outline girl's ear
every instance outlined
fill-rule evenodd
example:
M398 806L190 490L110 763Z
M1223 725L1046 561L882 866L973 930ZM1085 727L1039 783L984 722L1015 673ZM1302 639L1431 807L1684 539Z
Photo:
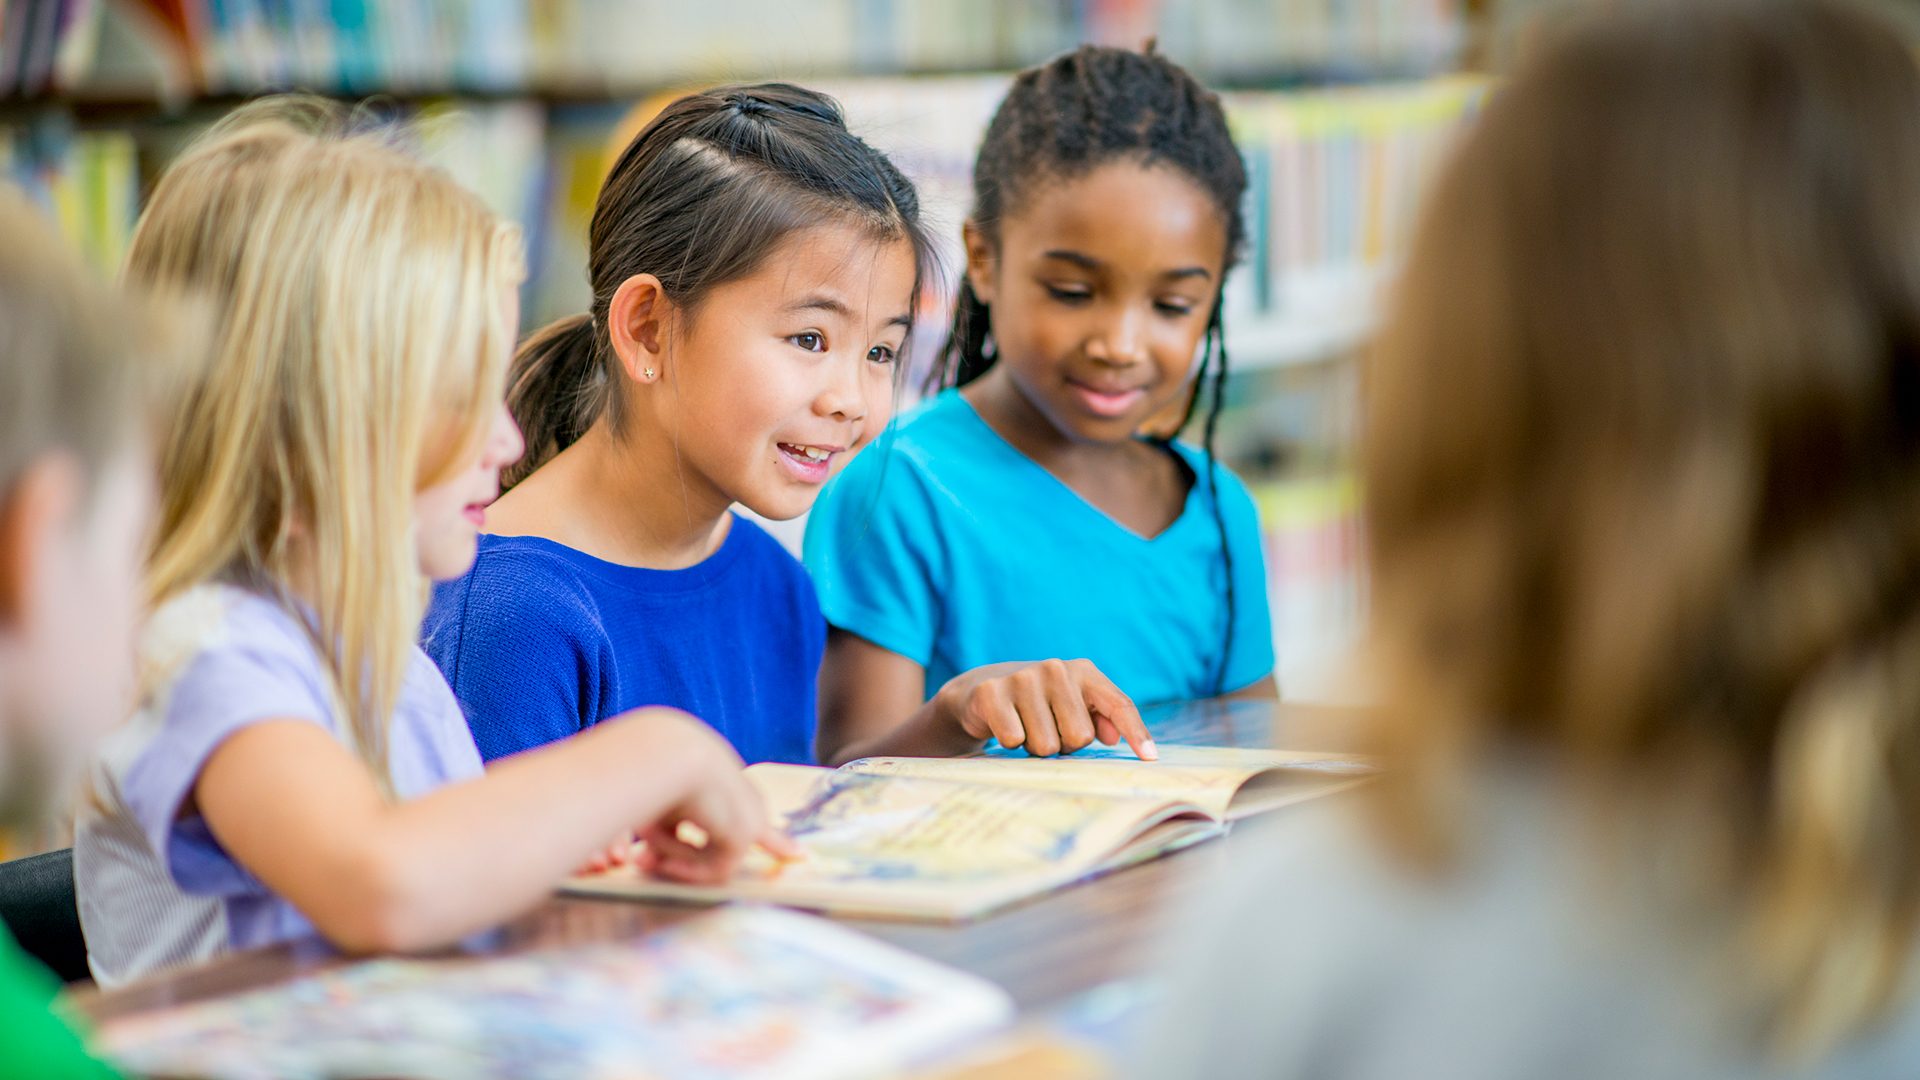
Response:
M638 382L651 383L660 378L664 371L665 344L670 335L669 323L674 305L664 292L661 282L652 274L639 274L628 278L619 286L608 306L608 328L612 346L628 376Z
M992 284L996 276L997 252L988 234L970 217L962 226L963 242L967 258L966 275L975 297L988 306L993 302Z

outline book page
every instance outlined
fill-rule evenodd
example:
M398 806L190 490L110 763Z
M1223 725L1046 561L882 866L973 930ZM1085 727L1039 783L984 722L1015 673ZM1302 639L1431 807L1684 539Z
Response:
M771 762L763 762L747 766L743 773L760 793L776 826L784 829L789 816L805 807L818 786L835 772L830 768Z
M1020 788L822 770L825 774L805 803L786 816L785 829L806 852L802 860L782 862L757 849L744 860L732 883L718 888L685 886L647 878L631 866L569 880L566 891L641 897L705 900L747 898L836 911L949 918L961 918L1072 882L1098 870L1103 860L1159 821L1199 811L1190 804L1166 800L1122 799Z
M843 770L875 775L914 777L1125 798L1176 799L1191 802L1220 821L1233 816L1235 796L1249 780L1270 769L1305 769L1344 779L1370 772L1372 767L1348 755L1213 747L1161 746L1158 761L1140 762L1125 745L1108 747L1097 743L1071 755L1048 758L1032 757L1017 749L991 751L986 756L963 758L868 758L847 764ZM1305 783L1316 791L1327 783L1312 778Z
M803 873L825 880L876 880L958 883L1034 872L1062 864L1086 843L1089 828L1113 810L1111 800L1033 790L963 784L923 784L858 773L840 773L788 820L788 833L808 850L810 860Z

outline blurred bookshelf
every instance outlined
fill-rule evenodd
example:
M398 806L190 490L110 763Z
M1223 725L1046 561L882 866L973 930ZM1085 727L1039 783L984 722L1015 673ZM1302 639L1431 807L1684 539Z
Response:
M1340 657L1358 636L1365 599L1350 448L1357 387L1355 356L1375 325L1380 296L1405 248L1421 194L1450 141L1489 91L1486 79L1467 73L1487 0L733 0L705 5L663 0L0 0L0 174L26 188L97 268L116 271L144 193L178 149L231 108L261 94L296 88L354 101L371 96L410 128L420 150L525 230L530 266L521 310L529 328L586 307L585 228L614 136L679 90L731 81L789 78L836 95L857 131L890 154L919 185L931 226L944 241L944 274L929 284L913 355L923 371L945 330L975 149L1013 71L1088 41L1136 47L1148 39L1221 91L1250 172L1248 250L1229 282L1225 323L1234 370L1219 439L1224 456L1253 486L1263 511L1281 681L1287 697L1341 697Z

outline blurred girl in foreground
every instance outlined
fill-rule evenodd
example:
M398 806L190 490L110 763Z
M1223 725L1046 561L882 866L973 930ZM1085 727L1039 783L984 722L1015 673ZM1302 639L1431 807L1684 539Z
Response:
M1367 381L1364 458L1379 704L1375 732L1390 770L1365 798L1283 816L1234 844L1247 855L1197 911L1184 912L1165 1024L1134 1063L1145 1077L1913 1076L1920 1073L1920 1019L1906 995L1920 916L1920 75L1909 47L1875 16L1838 2L1722 2L1635 6L1568 28L1501 90L1437 186Z

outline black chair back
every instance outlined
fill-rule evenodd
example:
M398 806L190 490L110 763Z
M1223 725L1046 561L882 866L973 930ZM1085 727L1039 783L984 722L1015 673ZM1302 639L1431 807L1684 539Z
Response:
M51 969L62 981L90 978L85 944L78 913L71 847L47 853L0 863L0 918L21 948Z

